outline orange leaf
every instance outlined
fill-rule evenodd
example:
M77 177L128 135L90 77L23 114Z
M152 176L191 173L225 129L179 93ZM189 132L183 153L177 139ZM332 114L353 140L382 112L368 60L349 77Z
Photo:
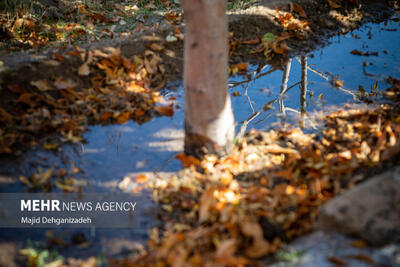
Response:
M327 260L332 263L339 266L347 266L348 264L343 260L339 258L335 257L328 257Z
M72 51L67 51L65 54L72 56L74 56L80 59L82 59L81 53L80 52L75 50L76 51L74 51L70 50Z
M357 240L352 242L349 244L353 247L358 248L362 248L366 247L366 242L362 240Z
M338 4L337 4L331 0L328 0L329 6L336 9L336 8L340 8L341 6Z
M108 22L108 20L105 16L101 14L96 13L94 14L90 17L94 20L98 20L102 22Z
M192 156L189 156L183 153L181 153L177 155L176 154L175 158L179 159L184 167L189 167L193 165L195 166L199 166L201 162L200 161L200 160Z
M137 175L135 179L136 183L142 184L148 182L149 178L146 174L141 174Z
M286 193L287 195L291 195L291 194L295 193L296 190L295 187L294 187L290 185L289 184L286 188Z
M4 117L4 120L8 121L12 121L13 117L6 111L4 109L0 107L0 118L3 119Z
M32 105L33 103L31 97L32 99L33 95L29 93L25 93L21 95L20 96L17 101L17 102L21 102L26 104L28 105Z
M62 169L59 169L59 176L64 176L68 173L67 172L64 168L60 168Z
M175 35L182 33L181 32L178 27L177 27L174 25L173 24L174 30Z
M144 109L139 108L135 111L134 115L136 118L139 117L143 116L145 113L143 110Z
M145 87L144 89L143 87L139 85L134 82L131 82L126 88L127 91L135 93L141 93L145 91Z
M236 64L235 64L230 67L230 73L235 74L239 72L244 72L248 69L249 63L245 62L240 63Z
M171 20L176 20L178 16L172 12L171 11L169 12L165 15L166 19Z
M56 52L53 54L53 58L58 61L63 62L64 62L64 58L60 53Z
M155 110L163 115L168 116L170 117L174 115L174 111L172 105L172 104L168 106L159 106L155 107Z
M131 113L132 112L129 111L125 112L119 115L117 119L117 122L120 124L122 124L126 122L130 119L131 115Z
M251 40L246 40L242 41L242 44L250 45L254 45L260 43L260 38L256 38Z
M19 94L27 92L25 90L18 85L16 84L11 84L7 86L8 90L11 92Z
M244 62L240 63L232 65L232 68L236 68L240 71L246 71L248 69L249 63L247 62Z
M298 13L301 17L306 18L307 16L301 5L297 4L293 4L293 7L294 11Z
M101 116L100 117L101 120L105 122L106 121L112 116L112 113L110 112L103 112Z

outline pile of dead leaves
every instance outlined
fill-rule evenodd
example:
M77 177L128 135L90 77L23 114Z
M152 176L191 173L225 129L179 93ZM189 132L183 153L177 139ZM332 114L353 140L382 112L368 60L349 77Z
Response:
M288 12L279 10L276 7L276 20L282 27L282 31L278 36L273 33L265 33L262 37L260 36L252 40L236 41L231 38L234 36L230 36L230 40L229 44L230 54L241 44L246 45L258 45L249 53L263 53L269 61L277 55L281 55L286 56L290 49L285 42L291 38L296 38L303 41L311 32L311 29L307 20L307 16L301 5L290 3Z
M156 90L164 85L164 68L160 57L149 49L143 56L134 56L131 60L123 57L119 49L109 49L105 52L97 50L87 51L77 48L62 55L56 52L51 62L56 65L76 57L81 63L74 78L58 76L57 72L52 79L31 81L29 86L10 83L2 92L3 96L0 108L0 153L13 153L16 147L37 145L38 141L43 137L46 141L44 147L48 149L55 149L61 144L49 136L50 132L62 135L61 142L78 142L82 141L81 135L90 124L124 123L131 120L141 123L150 119L152 115L173 115L172 105L156 106L156 103L167 103ZM79 77L89 80L90 87L83 88Z
M252 264L258 259L276 252L288 241L312 230L314 222L318 215L318 208L332 197L350 188L366 177L361 171L390 159L400 152L400 114L390 106L382 105L377 108L340 110L324 117L325 125L322 131L316 134L306 134L296 128L284 128L265 132L251 131L241 145L237 147L227 158L219 159L214 156L207 156L201 161L182 154L178 157L187 168L171 179L167 180L160 179L147 184L153 191L153 198L162 206L161 219L166 224L161 235L159 229L154 229L148 242L149 252L134 261L114 262L116 266L243 266Z
M124 36L139 31L144 27L142 23L137 23L135 32L131 30L133 26L132 21L136 16L138 21L142 20L144 15L142 13L163 9L168 10L176 7L178 5L173 1L131 1L127 0L123 1L91 1L87 2L64 0L51 0L47 1L39 0L26 1L25 5L19 1L2 4L0 2L0 8L4 8L0 13L0 39L2 42L0 49L5 49L5 51L17 51L21 49L39 48L51 43L55 43L62 44L67 42L72 43L76 41L96 41L101 38L112 38L118 36ZM159 26L153 25L155 29Z
M20 182L25 186L28 191L33 192L48 192L53 191L57 188L65 192L80 192L85 183L75 178L78 174L82 172L80 168L72 166L73 167L68 169L51 167L46 170L40 167L36 168L36 172L26 177L22 175L19 178Z

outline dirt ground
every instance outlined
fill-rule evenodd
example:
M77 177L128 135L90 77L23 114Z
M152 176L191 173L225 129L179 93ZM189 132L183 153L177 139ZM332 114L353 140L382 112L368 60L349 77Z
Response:
M334 35L351 31L367 21L379 21L389 16L394 11L397 1L359 1L357 5L346 1L341 8L334 9L326 2L322 3L319 1L301 0L293 2L302 6L306 15L304 19L308 24L310 30L303 33L297 38L291 38L287 40L288 52L283 56L279 55L269 60L269 62L278 66L288 56L293 56L306 53L326 44L327 38ZM261 53L249 53L253 45L243 44L243 41L253 40L260 37L266 33L272 33L279 36L284 30L277 18L276 7L281 11L289 11L291 1L285 0L276 0L272 1L262 1L247 9L229 14L229 30L236 48L231 54L230 63L248 62L259 65L267 64L267 60ZM0 60L2 64L0 71L0 82L3 88L10 81L17 81L22 85L29 84L29 80L51 77L55 75L59 76L70 77L79 82L84 86L87 85L88 80L79 78L76 71L80 63L75 60L67 60L57 66L49 65L48 59L51 59L54 52L60 50L53 48L48 48L39 52L33 51L0 55ZM88 44L82 43L80 47L88 49L95 49L109 47L120 47L123 55L127 57L144 53L154 43L162 44L165 48L160 55L166 68L165 76L169 82L182 77L183 49L183 41L167 42L166 37L174 31L173 26L166 24L161 24L157 30L143 32L124 38L106 40ZM152 18L148 18L147 24L156 23ZM184 26L180 25L179 29L184 32ZM73 49L69 47L61 53ZM5 97L3 89L1 97Z

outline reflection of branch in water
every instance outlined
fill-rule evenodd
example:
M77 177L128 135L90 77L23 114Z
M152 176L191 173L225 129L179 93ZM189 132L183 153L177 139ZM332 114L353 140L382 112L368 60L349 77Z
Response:
M310 124L313 129L317 129L316 125L318 124L305 112L303 115L304 115L303 119L304 118L306 117L309 120ZM286 107L286 110L300 115L300 116L302 115L298 110L288 107Z
M311 67L312 66L307 66L307 69L311 71L324 79L328 81L330 81L334 76L331 74L328 75L323 73L320 71ZM352 90L346 89L341 86L337 87L334 88L338 88L337 89L344 92L353 96L354 99L358 98L357 97L355 93ZM297 60L299 61L298 58Z
M278 69L271 69L263 73L259 74L258 73L263 71L268 65L263 66L260 71L254 71L250 78L247 80L233 83L229 84L230 89L235 87L241 84L244 88L244 93L247 98L248 101L252 112L251 116L246 120L238 124L242 123L242 125L238 134L235 139L239 142L242 140L245 134L248 124L262 112L262 110L256 111L255 110L253 106L252 101L249 95L248 94L248 89L252 81L256 80L273 72L277 70ZM246 87L242 85L246 83Z
M256 76L255 77L254 73L256 74L259 73L255 71L252 76L247 80L237 82L233 82L228 84L229 89L235 88L236 87L242 84L249 83L255 80L272 73L276 71L278 69L271 69L267 71ZM262 70L264 69L263 67Z
M287 85L288 83L291 66L292 59L289 59L286 65L285 65L283 73L281 86L280 90L280 94L281 96L279 100L279 108L281 113L285 116L285 109L283 100L283 96L287 91Z
M277 70L278 69L271 69L263 73L259 74L261 72L269 65L265 65L259 70L255 70L249 79L244 81L236 82L228 84L229 88L231 89L240 85L244 88L244 95L246 96L253 114L255 113L255 110L253 104L252 105L253 102L248 94L248 89L251 83L252 82ZM246 86L243 86L243 84L246 84Z
M264 121L268 118L273 114L275 113L273 110L272 112L268 114L263 118L259 120L256 122L255 121L255 125L256 125Z
M261 111L256 111L258 112L255 112L246 120L241 123L243 123L238 134L236 138L236 139L239 144L242 140L245 134L245 132L249 123L254 119L260 114L261 114Z
M307 57L303 56L301 58L301 77L300 96L300 111L299 126L302 130L304 127L304 116L306 112L305 104L306 102L307 82L307 65L308 67L307 61Z

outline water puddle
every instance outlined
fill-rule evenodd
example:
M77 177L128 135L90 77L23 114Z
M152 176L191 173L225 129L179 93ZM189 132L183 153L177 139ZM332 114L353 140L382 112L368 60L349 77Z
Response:
M362 104L365 97L379 99L378 91L389 87L385 80L387 76L400 77L400 35L399 14L380 24L367 24L360 29L331 39L331 44L322 49L299 58L294 58L286 65L285 70L271 70L269 66L261 67L251 66L248 75L236 76L229 81L238 133L252 128L266 130L276 124L285 122L303 127L307 131L318 127L310 114L341 108L347 103ZM26 189L14 177L31 174L39 166L45 168L56 166L68 169L78 167L81 171L77 176L83 187L84 192L118 191L118 185L125 176L134 177L137 173L150 172L173 172L182 168L175 155L183 151L183 140L184 100L181 86L177 85L175 90L169 90L164 93L176 97L176 109L173 117L158 117L140 126L131 122L122 125L94 126L85 134L86 144L66 145L57 153L38 150L29 151L17 159L3 159L0 168L0 192L21 192ZM115 251L108 250L117 239L127 241L120 247L130 249L145 240L147 231L154 223L152 215L148 214L138 229L105 230L83 229L65 232L61 229L53 232L70 236L80 230L91 243L91 247L84 249L67 248L63 253L76 255L98 255L103 252L107 254L119 254L123 249ZM45 230L24 230L0 231L0 240L5 240L23 242L27 239L38 240L45 240ZM151 213L151 200L147 194L143 194L143 205L148 207Z
M373 96L379 91L389 87L385 80L387 76L399 77L400 67L398 63L400 58L400 36L398 15L391 20L378 24L369 24L354 32L332 38L331 44L302 58L294 58L284 67L288 71L280 70L272 70L267 66L258 71L254 66L250 78L236 78L231 83L231 89L237 97L233 97L233 103L236 121L240 122L249 121L247 128L253 128L265 130L278 121L287 120L293 124L297 124L302 113L312 114L313 112L334 110L342 106L346 103L363 103L362 99L369 95ZM301 90L302 68L307 77L307 90ZM369 56L354 55L359 52L373 54ZM308 119L306 130L314 126ZM378 94L374 99L380 99ZM282 90L287 93L281 94Z

